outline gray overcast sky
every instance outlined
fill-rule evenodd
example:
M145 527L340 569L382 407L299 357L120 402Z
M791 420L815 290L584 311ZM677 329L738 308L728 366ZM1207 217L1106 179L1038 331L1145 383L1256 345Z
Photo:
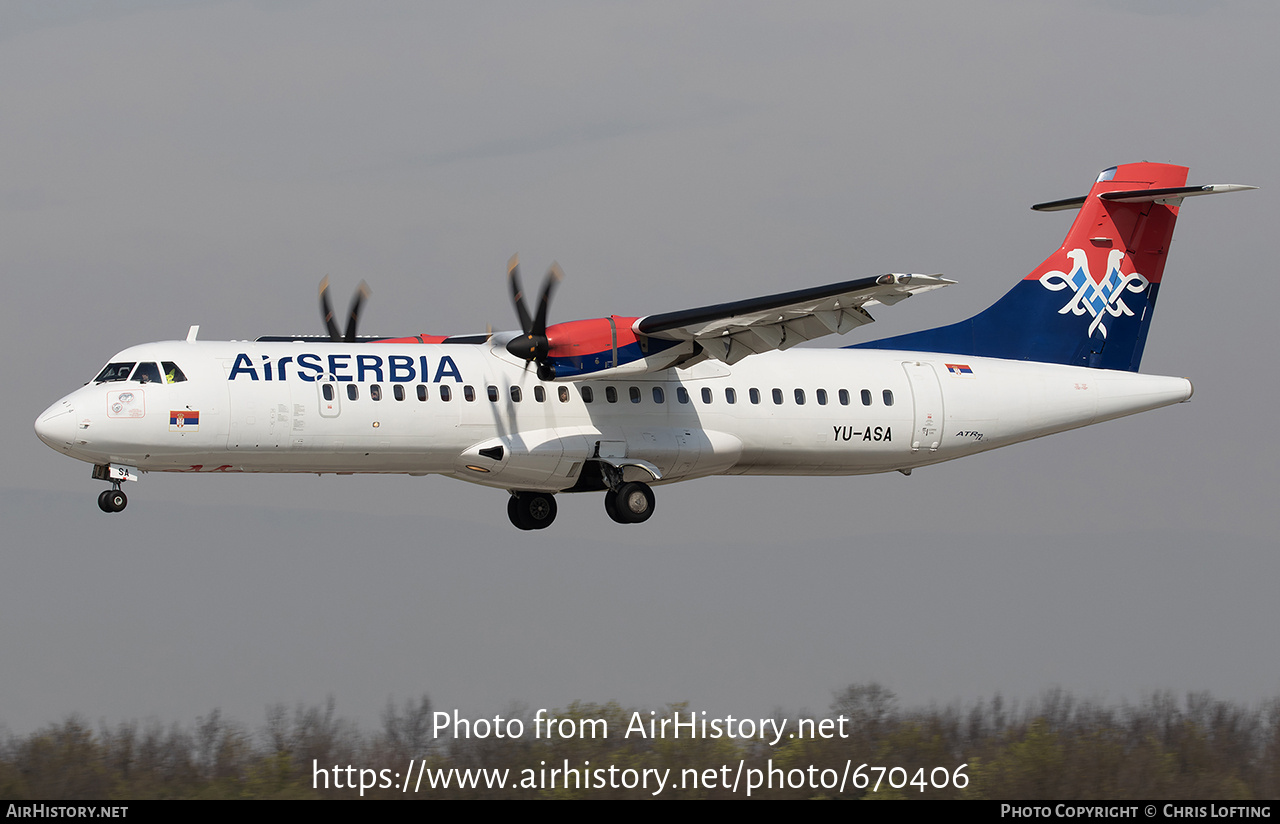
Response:
M653 707L680 700L717 715L825 708L843 685L878 679L908 703L1034 696L1051 685L1114 702L1162 688L1254 702L1280 694L1278 442L1251 422L1275 412L1276 203L1280 8L1272 3L375 3L138 2L0 5L0 247L6 274L0 338L10 361L12 402L2 405L4 570L0 582L0 724L20 734L75 711L110 722L150 717L186 723L216 707L253 726L269 703L337 699L339 713L371 725L386 702L428 692L439 707L492 715L513 702L560 708L577 699ZM1186 404L903 475L834 479L710 479L660 489L656 517L641 528L608 522L598 496L565 496L552 530L519 534L505 521L503 493L432 477L145 477L121 517L99 513L88 466L55 455L32 432L35 416L129 344L184 336L191 323L208 339L320 331L315 286L328 273L341 300L364 277L375 292L365 314L368 333L453 333L514 326L503 265L518 250L532 277L554 258L566 269L553 319L667 311L890 271L943 272L961 284L877 313L880 322L831 345L951 322L987 306L1061 243L1071 215L1030 213L1030 203L1083 194L1101 168L1141 159L1190 165L1192 183L1251 183L1263 191L1189 202L1182 212L1143 371L1192 377L1197 395Z

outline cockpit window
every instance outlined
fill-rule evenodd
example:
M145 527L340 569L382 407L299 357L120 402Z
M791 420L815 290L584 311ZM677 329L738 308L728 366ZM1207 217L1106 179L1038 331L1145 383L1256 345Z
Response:
M181 370L175 363L166 361L161 364L165 382L169 384L183 382L187 380Z
M107 382L123 381L127 379L136 362L118 362L107 365L97 377L94 381L98 383Z
M142 383L161 382L162 378L157 364L153 362L141 362L134 372L132 377L132 381Z

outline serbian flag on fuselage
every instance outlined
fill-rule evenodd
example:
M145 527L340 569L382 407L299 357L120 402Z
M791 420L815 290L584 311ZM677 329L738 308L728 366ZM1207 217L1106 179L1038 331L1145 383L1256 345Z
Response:
M199 412L194 410L171 410L169 414L169 429L172 431L198 431L199 421Z

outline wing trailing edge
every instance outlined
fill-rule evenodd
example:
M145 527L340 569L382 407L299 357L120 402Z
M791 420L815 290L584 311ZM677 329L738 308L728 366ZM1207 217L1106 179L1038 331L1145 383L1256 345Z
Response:
M876 305L893 305L915 294L935 290L955 282L940 275L893 273L734 302L638 318L631 326L636 335L671 341L690 341L698 344L709 357L732 365L753 354L787 349L800 343L830 334L842 334L875 320L864 307Z

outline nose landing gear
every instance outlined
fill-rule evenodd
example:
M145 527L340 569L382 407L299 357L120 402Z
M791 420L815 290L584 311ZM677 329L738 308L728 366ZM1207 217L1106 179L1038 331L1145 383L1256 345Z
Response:
M129 480L137 480L139 472L136 468L127 466L107 464L95 464L92 473L93 480L108 481L112 488L103 492L98 497L98 506L103 512L110 513L123 511L127 505L127 497L121 489L122 482Z
M98 497L98 506L103 512L110 513L123 511L127 505L127 497L117 484L111 489L103 491Z

